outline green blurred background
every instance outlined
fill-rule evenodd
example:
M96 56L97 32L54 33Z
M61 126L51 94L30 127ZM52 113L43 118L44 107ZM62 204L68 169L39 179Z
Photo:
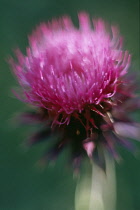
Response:
M27 109L26 105L16 99L11 92L11 89L17 85L13 76L7 63L8 57L13 54L13 50L18 46L25 52L25 49L28 44L27 35L31 33L35 26L41 22L51 20L52 17L58 17L67 14L71 16L75 24L77 24L77 11L87 11L92 17L101 17L110 23L118 25L124 38L125 48L129 50L133 56L132 71L139 71L140 67L139 54L140 54L139 41L139 0L119 0L115 1L109 0L57 0L8 0L0 0L0 87L0 129L1 127L0 136L0 210L74 210L74 198L76 181L73 177L72 169L66 165L67 152L64 153L58 160L55 166L49 166L44 169L39 168L36 163L42 153L46 148L45 144L35 147L30 150L26 150L21 144L33 128L21 127L15 126L12 122L12 118L16 113ZM124 160L120 165L116 164L117 182L117 210L140 210L140 155L135 157L123 149L121 152ZM140 114L138 111L134 116L136 120L140 120ZM137 144L139 148L140 150L140 144Z

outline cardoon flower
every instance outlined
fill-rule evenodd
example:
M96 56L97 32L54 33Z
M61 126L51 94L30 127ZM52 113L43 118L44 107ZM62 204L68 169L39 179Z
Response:
M35 134L30 138L29 143L31 145L41 141L49 139L49 135L56 135L59 139L54 144L50 150L44 155L44 159L55 159L63 148L67 145L71 148L71 152L73 163L73 167L79 167L83 157L87 156L94 161L101 167L105 169L104 150L107 150L117 160L119 156L115 148L119 144L133 150L134 146L128 138L133 138L138 139L140 134L138 124L134 123L128 114L140 106L140 102L134 93L136 87L133 83L132 78L127 76L127 72L130 65L130 54L126 51L122 51L122 40L116 27L112 26L110 30L102 19L90 21L87 14L81 13L79 16L79 30L73 25L70 18L66 17L47 23L42 23L29 37L29 45L25 56L18 50L16 51L17 61L10 60L12 67L22 89L22 96L17 94L21 100L36 107L34 112L27 112L22 115L22 121L28 123L37 122L43 125L43 129Z

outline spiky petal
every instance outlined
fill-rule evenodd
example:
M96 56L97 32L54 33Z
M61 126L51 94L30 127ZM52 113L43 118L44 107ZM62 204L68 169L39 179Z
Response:
M100 145L106 147L116 159L118 156L115 149L116 143L116 139L126 134L127 130L131 129L131 137L140 137L136 133L137 127L127 124L131 121L125 112L124 107L140 107L136 101L134 106L134 97L132 85L127 84L127 80L125 76L130 63L130 54L126 51L122 51L122 40L116 27L112 26L108 32L106 25L102 19L90 21L88 14L82 13L79 14L79 30L74 26L70 18L66 17L56 20L54 20L50 23L42 23L29 37L29 45L25 56L18 50L16 51L17 63L12 58L10 62L21 86L23 91L23 96L22 100L37 107L40 111L34 116L31 114L24 115L24 121L26 117L29 121L33 118L43 124L51 126L51 133L61 133L63 140L54 147L53 153L60 150L66 143L70 143L74 160L80 162L85 150L90 158L93 156L96 162L101 162L102 167L104 162ZM33 136L32 142L37 142L40 136L48 135L48 131L44 131ZM121 143L125 144L123 140L120 140ZM121 129L122 125L125 130Z

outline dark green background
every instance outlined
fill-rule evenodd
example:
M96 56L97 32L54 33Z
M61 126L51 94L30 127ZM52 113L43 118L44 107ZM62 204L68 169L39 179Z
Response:
M26 105L16 99L11 92L11 89L17 85L8 65L7 62L9 55L13 54L12 50L18 46L24 51L28 43L27 39L27 35L31 33L35 26L42 21L47 21L54 17L58 17L64 14L69 14L77 25L77 11L88 11L92 17L101 17L110 23L119 25L121 33L124 37L125 48L129 50L133 56L132 63L132 71L140 71L139 55L140 51L139 46L139 0L88 0L42 0L0 0L0 125L1 129L0 134L0 210L74 210L74 194L77 181L73 179L72 170L66 166L66 160L67 152L61 156L54 167L47 167L43 170L35 164L47 146L43 144L28 151L21 145L31 128L23 127L18 127L13 123L12 118L14 114L23 110L27 109ZM117 178L117 210L140 210L140 155L135 157L124 150L121 150L124 161L120 165L116 164ZM138 120L140 119L140 113L135 113L134 117ZM139 148L140 150L140 144L137 144Z

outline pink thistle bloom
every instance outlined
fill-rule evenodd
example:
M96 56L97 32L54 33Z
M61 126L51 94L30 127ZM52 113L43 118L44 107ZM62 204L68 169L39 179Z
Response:
M68 141L71 145L74 158L74 163L78 164L85 150L90 158L92 158L101 165L99 156L98 145L103 144L117 159L118 155L114 149L116 142L121 142L129 147L129 143L119 138L118 136L128 132L121 132L121 126L120 122L123 122L122 126L128 126L129 121L126 113L129 108L124 112L122 107L129 103L134 96L132 85L128 86L126 76L127 70L130 65L130 54L126 51L122 51L122 40L116 27L113 26L109 32L105 23L102 19L90 21L88 15L84 13L79 13L79 30L74 26L70 18L64 17L58 20L54 20L50 23L43 23L37 28L29 38L29 46L25 57L19 50L16 51L17 63L12 58L10 62L21 86L23 91L23 96L22 100L37 107L40 111L36 113L25 113L22 117L30 122L31 118L37 120L45 125L50 126L49 130L45 127L43 131L33 136L31 142L33 143L52 133L61 133L63 137L47 155L53 158ZM139 129L135 125L131 123L131 128ZM121 117L118 112L119 108L123 114Z

